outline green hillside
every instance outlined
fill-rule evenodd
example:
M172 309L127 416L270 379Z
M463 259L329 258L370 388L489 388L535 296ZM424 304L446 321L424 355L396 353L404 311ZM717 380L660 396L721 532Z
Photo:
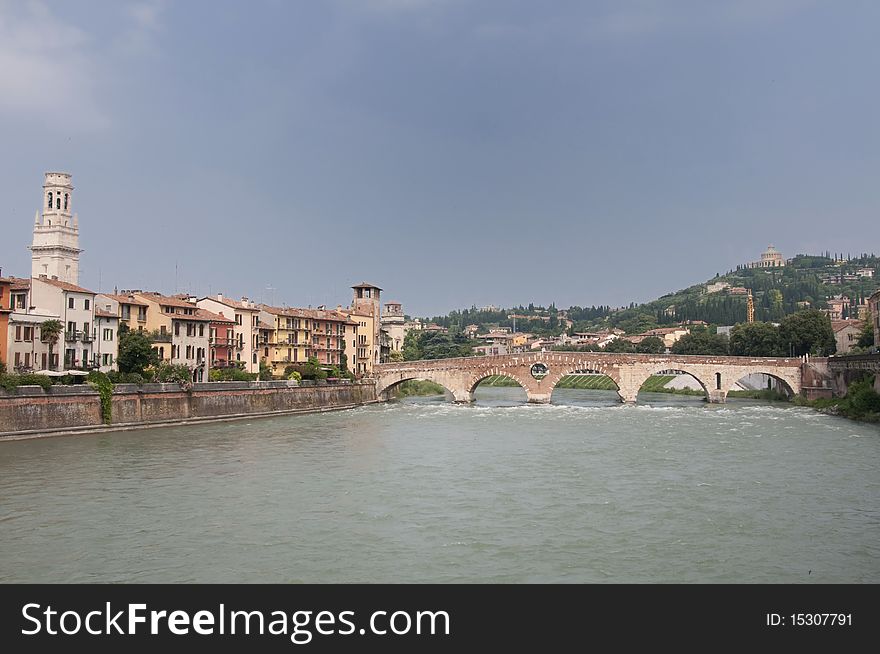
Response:
M797 255L783 267L762 269L739 267L705 282L663 296L653 301L620 309L603 306L573 306L563 312L552 305L545 307L532 304L510 308L466 309L427 319L456 332L475 324L481 332L497 328L514 328L514 320L509 316L516 315L516 331L527 331L540 336L558 335L572 322L569 332L594 330L615 327L633 335L654 327L681 323L688 320L699 320L716 325L731 325L747 321L747 296L725 289L715 292L708 292L707 285L722 283L752 290L756 321L776 322L801 308L828 309L827 299L843 295L851 300L852 306L844 307L844 318L857 316L857 306L880 287L880 258L872 254L862 254L855 257L826 253L822 255ZM864 271L874 271L872 277Z

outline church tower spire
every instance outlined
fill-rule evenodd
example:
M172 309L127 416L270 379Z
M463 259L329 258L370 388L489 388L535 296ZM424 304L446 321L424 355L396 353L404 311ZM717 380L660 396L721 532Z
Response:
M82 251L78 246L78 221L72 218L72 196L73 188L70 174L58 172L46 172L43 186L42 215L35 218L32 244L29 248L32 252L32 277L44 276L79 285L79 255Z

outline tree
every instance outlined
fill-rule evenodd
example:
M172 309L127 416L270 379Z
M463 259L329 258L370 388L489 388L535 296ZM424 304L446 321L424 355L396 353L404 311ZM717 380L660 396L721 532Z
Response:
M158 355L153 351L151 341L146 335L139 331L129 330L119 330L117 362L120 373L135 373L142 374L147 367L158 365Z
M728 355L728 340L725 336L711 333L705 331L703 332L691 333L687 334L678 340L671 348L672 354L697 355Z
M473 356L473 343L463 334L445 334L440 332L428 331L417 332L411 330L405 338L403 352L405 360L438 359Z
M389 352L388 359L389 362L397 362L405 360L403 352L399 350L393 350Z
M812 309L797 312L785 317L780 324L779 333L782 346L785 352L792 356L801 356L805 354L820 356L830 355L836 352L836 344L830 318L819 310Z
M869 348L875 345L874 338L874 332L870 320L865 320L864 322L862 331L857 342L857 346L863 348Z
M49 356L49 370L53 370L53 350L58 341L63 328L62 322L54 319L46 321L41 324L41 340L48 344Z
M780 339L779 328L771 323L763 322L755 322L753 323L745 323L736 325L731 332L729 347L731 355L742 356L775 357L787 355Z
M635 351L635 347L631 341L621 338L617 338L606 344L602 351L613 353L627 353Z
M653 354L664 353L666 348L663 340L656 336L650 336L645 338L639 343L635 347L636 352Z

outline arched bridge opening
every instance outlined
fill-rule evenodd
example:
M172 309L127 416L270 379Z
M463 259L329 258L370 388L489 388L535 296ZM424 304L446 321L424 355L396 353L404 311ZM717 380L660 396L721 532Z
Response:
M528 402L528 391L521 381L514 376L505 372L494 371L490 374L485 374L473 381L469 389L474 401L478 403L485 403L499 406L516 405Z
M789 381L776 374L765 372L753 372L738 376L729 386L726 390L727 398L747 398L769 400L791 400L796 394Z
M560 373L551 390L551 402L557 404L588 405L612 405L620 402L619 387L618 381L605 370L598 366L588 365L582 365L570 370L564 370Z
M645 378L638 387L637 402L648 403L669 400L671 396L675 396L677 401L685 402L690 399L694 401L710 401L711 380L705 380L693 371L676 368L662 368L654 371Z

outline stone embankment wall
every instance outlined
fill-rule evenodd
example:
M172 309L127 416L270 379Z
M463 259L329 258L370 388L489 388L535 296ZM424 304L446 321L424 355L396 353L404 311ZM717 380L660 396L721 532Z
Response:
M194 384L191 391L184 390L177 384L117 384L113 390L110 428L122 428L188 421L213 420L341 409L376 401L375 384L371 381L342 384L292 386L286 381L263 382L219 382ZM98 392L87 384L71 386L55 386L46 392L40 386L23 386L11 391L0 390L0 438L106 428L102 421L101 401Z

